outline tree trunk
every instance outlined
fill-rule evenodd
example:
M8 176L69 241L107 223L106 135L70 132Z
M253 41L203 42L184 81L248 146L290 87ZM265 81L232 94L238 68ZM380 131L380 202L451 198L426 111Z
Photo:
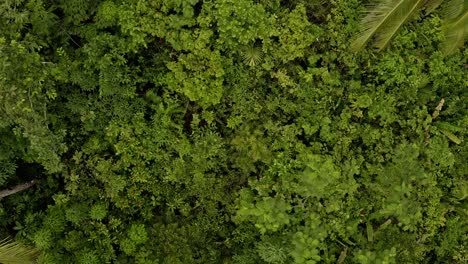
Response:
M10 189L1 190L0 193L0 200L3 198L16 193L27 189L35 185L38 181L36 180L31 180L31 181L17 185Z

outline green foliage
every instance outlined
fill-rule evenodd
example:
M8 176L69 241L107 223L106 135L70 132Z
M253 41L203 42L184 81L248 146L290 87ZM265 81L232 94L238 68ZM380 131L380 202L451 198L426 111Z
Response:
M376 8L384 13L367 18L368 30L353 47L364 47L368 41L387 48L376 54L373 50L350 51L354 35L359 31L361 0L306 1L198 0L145 1L141 0L61 1L19 0L0 3L0 184L5 188L33 179L41 180L35 187L0 200L0 222L4 235L16 233L15 240L33 243L41 252L40 263L252 263L463 263L467 261L467 143L468 113L466 48L459 49L464 21L464 10L455 7L462 1L381 1Z
M139 244L143 243L148 239L147 237L147 233L145 230L145 226L143 225L132 225L129 231L129 236L130 240L131 240L137 244Z
M91 219L100 220L104 219L105 218L107 214L107 210L105 206L101 204L95 204L97 205L93 205L90 210L90 215Z
M8 179L15 175L16 169L17 167L15 163L10 160L0 160L0 186L4 185Z

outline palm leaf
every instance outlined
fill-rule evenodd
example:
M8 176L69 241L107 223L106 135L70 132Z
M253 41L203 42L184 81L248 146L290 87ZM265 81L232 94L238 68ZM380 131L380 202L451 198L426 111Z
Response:
M246 47L242 52L242 58L245 64L249 65L250 66L254 66L258 64L262 61L263 57L263 53L260 48L256 47Z
M370 222L367 222L366 227L367 234L368 240L368 242L372 242L374 239L374 233L373 228Z
M361 32L353 42L351 45L351 49L355 51L361 50L371 39L375 37L374 46L380 50L386 47L389 42L398 31L404 23L408 21L412 16L414 14L424 9L428 13L432 12L440 6L445 0L380 0L375 4L368 7L368 14L361 22ZM462 2L465 0L451 0L450 2Z
M375 35L376 37L376 41L374 45L379 49L383 49L398 30L411 16L416 11L420 9L424 3L427 3L426 0L382 0L377 4L369 8L368 14L361 22L361 32L351 45L351 49L355 51L362 49Z
M465 39L468 34L468 10L464 10L462 14L447 23L444 28L445 32L445 37L446 37L445 41L443 45L443 52L446 54L451 54L459 48L463 46ZM452 17L455 12L449 14L449 18L451 15ZM463 10L463 4L461 9L459 10Z
M8 238L7 238L0 241L0 263L7 264L22 264L35 263L37 258L38 254L37 250L23 245Z
M449 0L451 1L447 1L446 6L445 4L443 10L442 14L444 19L447 20L453 20L460 16L463 13L464 9L464 4L465 0Z
M431 13L435 10L441 5L444 0L427 0L424 4L424 9L427 15Z
M459 145L462 141L455 135L449 131L444 129L439 129L442 133L443 134L453 142Z
M463 133L464 132L464 128L459 126L454 125L446 122L437 122L433 123L437 128L447 130L453 132L459 132Z
M348 247L345 247L340 254L340 255L337 261L337 264L342 264L344 261L347 255Z

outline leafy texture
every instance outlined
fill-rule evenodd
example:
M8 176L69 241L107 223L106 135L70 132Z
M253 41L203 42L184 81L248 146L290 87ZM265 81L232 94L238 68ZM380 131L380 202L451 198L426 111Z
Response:
M351 50L357 51L363 49L371 41L373 46L380 50L386 47L390 41L405 23L413 16L422 10L425 10L426 14L435 11L444 1L436 0L381 0L372 5L368 6L367 14L361 22L361 31L355 38L351 45ZM467 11L463 1L459 0L449 0L444 7L446 11L445 24L445 28L446 40L443 47L444 54L448 54L452 53L463 45L466 37L466 28L468 24L467 17Z
M398 30L425 1L423 0L382 0L374 6L369 7L368 15L362 20L362 25L363 29L361 33L351 45L351 49L356 50L362 49L371 39L372 37L376 35L375 41L373 45L379 49L383 49Z
M468 145L467 50L463 45L449 54L442 53L448 22L461 21L460 1L376 1L367 19L368 26L355 47L376 43L381 52L370 49L350 52L350 42L359 30L363 1L197 0L104 0L96 1L74 0L0 0L0 190L10 192L25 183L37 184L0 200L0 232L3 236L14 235L16 241L33 245L39 252L38 263L242 264L381 263L467 263L468 236L467 197Z
M466 39L468 35L468 9L464 8L464 2L457 3L457 1L453 1L453 6L449 7L449 11L447 15L447 25L445 25L445 31L446 39L443 47L446 54L450 54L455 52L459 48L463 46Z
M36 263L36 259L38 255L38 253L35 249L27 247L17 242L15 242L7 238L0 241L0 262L6 264L21 264Z

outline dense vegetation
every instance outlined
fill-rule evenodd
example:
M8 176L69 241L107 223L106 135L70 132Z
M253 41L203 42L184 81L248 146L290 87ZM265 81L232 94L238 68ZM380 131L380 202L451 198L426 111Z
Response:
M34 186L0 200L0 238L10 236L41 251L41 263L226 263L239 264L274 263L468 263L468 79L467 48L447 47L446 2L429 10L422 8L402 23L383 47L380 34L374 42L369 36L355 52L367 1L349 0L151 0L2 0L0 6L0 185L3 189L34 180ZM466 18L462 18L461 37L466 36Z

